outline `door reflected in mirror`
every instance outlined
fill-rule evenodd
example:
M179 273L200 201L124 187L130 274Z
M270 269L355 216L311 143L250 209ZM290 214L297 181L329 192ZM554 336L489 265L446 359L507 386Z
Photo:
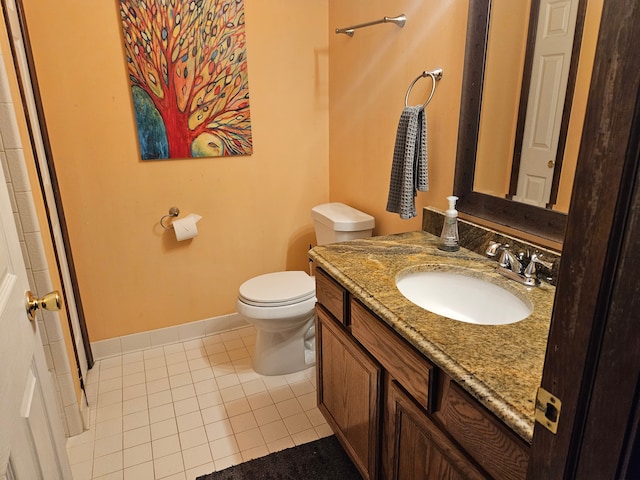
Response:
M567 213L586 106L603 0L589 2L585 10L584 0L492 0L483 85L473 191Z

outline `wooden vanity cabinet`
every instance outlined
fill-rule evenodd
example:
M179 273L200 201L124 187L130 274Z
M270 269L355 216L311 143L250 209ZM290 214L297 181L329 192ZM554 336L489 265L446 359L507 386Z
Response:
M380 433L380 417L382 369L351 337L328 311L321 306L316 307L317 388L318 406L354 463L365 479L372 480L378 478L378 449Z
M385 436L388 440L382 461L383 478L392 480L423 479L456 480L478 480L488 478L459 448L444 431L439 428L430 417L423 412L395 380L388 377L386 383Z
M423 480L472 479L525 479L529 446L439 369L344 289L324 271L316 269L318 303L316 308L317 386L319 408L365 479Z

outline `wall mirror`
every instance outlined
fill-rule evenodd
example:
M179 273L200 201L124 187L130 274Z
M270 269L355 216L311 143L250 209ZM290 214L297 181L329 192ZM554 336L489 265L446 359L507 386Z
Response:
M579 143L594 53L594 47L580 51L587 7L587 0L470 0L469 8L454 191L460 199L458 203L461 212L535 235L562 244ZM571 32L569 40L564 34L564 43L552 45L553 51L544 50L549 28ZM599 27L599 19L589 15L591 32ZM574 102L576 82L583 87Z

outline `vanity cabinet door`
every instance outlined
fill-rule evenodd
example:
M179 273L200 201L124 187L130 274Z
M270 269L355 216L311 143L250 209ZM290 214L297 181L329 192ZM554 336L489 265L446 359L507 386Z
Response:
M316 309L317 372L318 378L317 386L318 406L356 466L365 479L377 479L378 447L380 434L381 368L351 337L323 307L318 305Z
M526 479L529 456L529 446L526 444L458 385L450 381L448 388L444 389L442 401L442 409L437 415L439 419L453 438L496 480L522 480Z
M389 379L386 384L387 388L385 420L386 455L388 456L385 462L385 477L394 480L469 480L490 478L472 461L458 447L402 389L395 380Z

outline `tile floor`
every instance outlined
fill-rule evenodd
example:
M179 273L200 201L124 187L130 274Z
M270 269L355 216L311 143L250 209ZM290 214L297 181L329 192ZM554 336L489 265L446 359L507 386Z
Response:
M255 339L255 331L252 326L197 339L109 358L96 362L87 379L87 395L90 406L90 430L68 439L67 446L74 480L145 480L149 479L194 480L197 476L333 434L316 406L315 371L313 367L298 373L281 376L261 376L252 370L250 357Z

